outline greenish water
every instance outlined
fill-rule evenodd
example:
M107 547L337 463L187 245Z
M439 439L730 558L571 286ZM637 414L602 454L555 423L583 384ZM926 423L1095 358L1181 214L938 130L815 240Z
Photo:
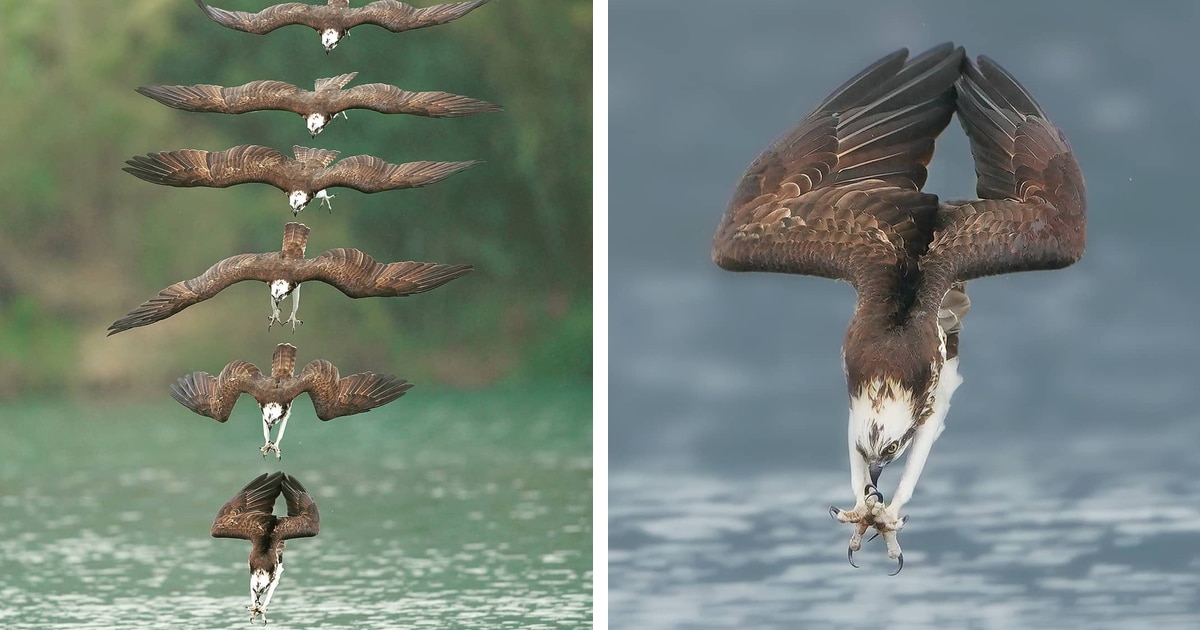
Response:
M248 597L247 541L211 539L207 531L218 508L256 474L281 469L302 481L316 500L322 517L320 535L288 542L283 577L270 606L269 623L274 627L589 628L592 620L592 483L590 387L546 391L523 389L462 393L414 391L400 400L363 415L319 422L305 397L296 403L283 443L284 460L263 460L261 422L252 400L242 400L225 426L193 414L175 404L87 407L59 402L0 406L0 628L245 627Z

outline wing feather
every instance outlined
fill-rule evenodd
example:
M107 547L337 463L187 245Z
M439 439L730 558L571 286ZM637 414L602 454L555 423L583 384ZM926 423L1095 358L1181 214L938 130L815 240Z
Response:
M191 149L153 153L132 158L122 170L151 183L180 187L194 187L198 186L220 188L246 183L267 183L286 191L286 179L282 170L290 160L274 149L257 145L242 145L220 152Z
M373 83L359 86L346 90L337 95L334 107L338 112L347 109L366 109L388 114L408 114L438 118L459 117L482 113L504 111L498 106L489 102L440 91L415 92L404 90L396 86L380 83Z
M234 87L224 87L206 84L194 85L151 86L139 87L136 91L165 105L185 111L236 114L266 110L279 110L303 113L296 105L296 97L305 91L284 81L261 80Z
M255 380L261 376L259 369L248 361L236 360L228 364L216 378L205 372L197 371L178 379L171 389L172 396L176 401L198 414L210 417L222 423L227 421L235 404L242 393L247 393Z
M988 275L1043 269L1058 269L1072 264L1082 256L1086 233L1086 205L1084 180L1077 161L1063 133L1053 125L1031 94L995 62L982 56L976 65L968 60L957 83L959 119L970 141L976 167L978 200L946 203L939 215L934 239L920 265L939 292L951 283Z
M248 280L257 280L268 282L274 279L270 273L274 266L265 263L278 261L280 257L278 252L259 254L243 254L227 258L210 267L205 273L193 279L177 282L161 290L154 296L112 324L108 329L108 335L161 321L195 304L213 297L232 284Z
M318 173L314 178L312 189L317 190L333 187L345 187L368 193L399 189L420 187L437 182L478 163L477 161L455 162L441 162L423 161L398 164L390 164L376 157L365 155L355 155L344 159Z
M362 413L388 403L400 397L412 387L411 383L393 376L366 372L340 378L337 368L327 360L314 360L305 366L300 378L304 380L318 418L325 421L344 416Z
M936 137L949 122L954 108L954 83L963 55L962 49L945 43L906 63L907 49L880 59L837 89L799 123L755 160L740 181L714 238L713 260L723 268L736 271L768 271L804 274L847 280L861 292L870 279L895 283L927 245L937 205L936 197L922 192Z
M319 533L320 521L319 512L314 499L297 479L289 475L284 475L282 487L282 492L288 507L288 515L278 519L273 534L280 540L315 536Z
M359 8L346 10L346 28L364 24L373 24L384 28L392 32L399 32L443 24L463 16L490 0L473 0L465 2L443 3L419 9L406 3L395 0L378 0Z
M242 490L223 505L217 513L210 531L214 538L236 538L250 540L260 539L268 533L275 518L272 514L274 504L281 491L284 473L277 472L269 474L264 473L247 484Z
M315 28L319 27L314 10L317 6L299 3L287 3L271 6L257 13L238 11L229 11L208 5L202 0L195 0L196 4L201 8L210 19L228 28L254 34L264 34L281 27L293 24L302 24Z
M473 271L473 265L450 265L410 261L381 264L360 250L349 248L340 248L327 251L311 261L305 274L305 279L319 280L335 287L350 298L379 297L401 297L425 292L436 288Z

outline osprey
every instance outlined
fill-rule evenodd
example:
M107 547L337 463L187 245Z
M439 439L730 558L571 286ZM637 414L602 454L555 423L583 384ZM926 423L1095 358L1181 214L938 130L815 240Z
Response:
M250 605L246 608L251 614L250 622L261 614L265 626L267 608L283 571L283 553L287 539L317 536L319 532L319 513L314 500L298 480L281 472L264 473L247 484L242 490L223 505L217 514L210 531L213 538L236 538L250 541L253 545L249 556L250 582ZM287 505L287 516L277 517L272 514L275 502L282 492Z
M278 252L236 255L218 262L198 277L172 284L107 328L109 335L163 320L192 305L213 297L229 286L241 281L258 280L270 286L271 313L268 317L268 331L274 323L291 324L293 331L301 321L296 318L301 283L312 280L330 284L351 298L378 297L403 297L432 290L473 271L473 265L450 265L409 261L380 264L358 249L344 248L328 250L316 258L306 259L304 253L310 229L302 223L290 222L285 225L282 249ZM292 310L288 320L279 320L279 303L289 295L293 298Z
M264 457L273 450L281 460L280 444L290 415L292 401L301 393L308 392L317 415L322 421L365 412L399 398L412 387L411 383L393 376L366 372L340 378L338 369L327 360L313 360L305 366L299 377L294 376L296 348L288 343L278 344L273 357L271 376L264 375L254 364L239 360L228 363L216 378L205 372L197 371L178 379L171 389L172 397L190 410L223 423L227 421L234 406L241 394L250 394L258 402L262 414L265 444L260 450ZM271 440L270 431L277 424L281 425L275 441Z
M849 396L849 450L851 487L856 499L852 510L829 509L836 520L855 525L847 553L851 564L865 532L872 527L885 539L889 557L904 565L897 533L907 520L900 512L910 498L933 444L942 431L951 396L961 381L958 371L958 341L962 318L969 307L964 283L986 275L1066 267L1081 258L1085 239L1085 189L1079 166L1066 139L1025 88L991 59L966 60L962 49L945 43L906 63L907 49L886 56L844 84L753 162L740 181L715 236L713 260L724 269L805 274L846 281L856 289L857 303L844 340L843 358ZM969 139L976 169L978 199L939 203L936 196L922 191L937 135L946 127L955 110ZM881 470L907 452L909 456L890 505L877 488Z
M315 137L337 115L349 109L368 109L387 114L410 114L436 118L468 116L472 114L503 111L493 103L444 92L411 92L392 85L375 83L343 89L358 73L349 73L334 77L318 79L313 92L282 81L254 81L234 88L206 84L186 86L148 86L136 88L137 92L173 108L189 111L233 114L269 110L288 111L302 116L311 135Z
M351 28L364 24L371 24L382 27L393 33L443 24L463 16L490 0L484 0L438 4L420 9L396 0L377 0L359 8L349 8L349 0L328 0L327 6L310 5L293 2L271 6L257 13L230 11L210 6L201 0L194 0L209 18L227 28L260 35L288 25L305 25L316 30L327 53L334 49Z
M274 186L286 194L294 216L299 214L312 199L319 199L331 210L329 187L345 187L367 193L419 187L434 183L474 165L477 161L455 162L420 161L394 165L372 156L358 155L347 157L330 166L339 155L338 151L293 146L295 159L288 158L273 148L256 145L240 145L220 152L191 149L153 153L132 158L122 170L151 183L179 187L205 187L222 188L245 183L262 183Z

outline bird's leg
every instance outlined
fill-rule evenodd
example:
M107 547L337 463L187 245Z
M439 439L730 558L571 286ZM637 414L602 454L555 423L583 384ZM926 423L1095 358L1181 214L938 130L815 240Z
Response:
M265 626L266 622L266 613L274 591L279 583L283 569L281 564L277 565L276 574L268 587L267 592L261 606L261 612Z
M278 447L271 441L270 434L270 430L271 426L265 421L263 423L265 445L260 450L263 454L264 460L267 453L275 450L278 454Z
M315 197L320 200L321 204L326 206L330 214L332 209L330 200L336 196L332 194L329 194L327 190L323 189L316 193Z
M277 434L273 449L277 455L277 460L281 460L282 456L280 446L284 433L288 419L290 416L290 408L289 412L284 415L280 424L280 429Z
M269 296L271 308L271 313L268 317L268 331L270 330L274 323L283 323L279 318L280 311L277 303L273 296Z
M297 326L298 325L304 323L295 317L299 307L299 297L301 285L297 284L292 292L292 301L293 307L289 318L284 324L290 323L294 334Z

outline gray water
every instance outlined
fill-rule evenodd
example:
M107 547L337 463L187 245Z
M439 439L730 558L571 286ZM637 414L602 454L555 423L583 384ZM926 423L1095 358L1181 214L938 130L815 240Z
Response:
M1200 58L1200 19L1193 3L1064 3L837 2L615 2L611 4L610 153L610 621L618 628L804 628L808 627L1069 628L1200 628L1200 415L1197 411L1200 302L1194 291L1194 239L1200 228L1193 190L1200 137L1200 92L1194 62ZM1089 244L1083 261L1065 270L977 280L968 287L973 303L962 337L962 385L908 510L911 519L900 536L907 565L895 578L879 540L860 551L857 571L845 562L849 528L828 518L828 505L852 505L845 441L846 397L838 350L853 307L853 289L822 279L722 272L708 260L712 234L739 175L757 154L839 84L877 58L904 45L917 52L948 39L999 61L1030 89L1072 142L1088 182ZM973 196L974 176L966 140L955 121L940 138L926 189L951 199ZM882 486L887 496L899 473L888 469Z
M218 508L255 475L279 469L297 477L315 498L322 518L317 537L288 541L283 575L269 607L268 623L277 628L588 628L592 617L592 540L590 391L578 386L564 390L413 394L368 414L322 423L302 404L289 420L282 462L260 458L261 428L255 407L243 400L225 426L194 415L175 404L87 408L59 403L9 405L0 411L0 628L246 628L249 594L248 541L210 538L209 528Z

